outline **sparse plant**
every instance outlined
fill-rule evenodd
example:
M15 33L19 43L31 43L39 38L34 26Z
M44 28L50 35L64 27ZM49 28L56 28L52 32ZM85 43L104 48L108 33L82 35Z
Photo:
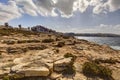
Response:
M24 78L24 75L18 74L15 74L11 75L7 75L3 77L3 80L18 80Z
M72 57L70 58L72 58L71 63L67 66L65 67L68 67L64 70L63 74L75 74L76 70L75 72L75 67L73 65L76 58L76 56L70 53L67 53L63 56L66 58Z
M105 63L114 64L118 61L116 60L115 60L111 58L109 59L104 59L106 60L99 59L95 59L94 62L98 64L101 63Z
M75 68L72 63L71 65L67 66L68 67L64 70L63 74L70 74L68 75L75 74L76 73Z
M43 50L47 48L45 45L32 46L33 45L26 47L30 50Z
M65 44L65 42L58 42L56 46L59 47L63 47Z
M93 62L86 62L83 64L83 68L82 68L84 75L86 75L91 77L96 76L108 79L108 80L112 80L111 74L112 76L112 71L108 68L100 65Z
M63 35L62 37L65 39L69 39L71 37L69 36Z
M17 43L19 44L23 43L27 43L27 41L25 40L18 40Z
M72 60L75 61L77 57L71 53L67 53L63 56L66 58L72 57Z
M10 45L15 44L15 41L11 40L5 40L1 43L4 43Z
M45 39L41 41L44 43L49 43L54 42L54 39L48 38L50 39Z

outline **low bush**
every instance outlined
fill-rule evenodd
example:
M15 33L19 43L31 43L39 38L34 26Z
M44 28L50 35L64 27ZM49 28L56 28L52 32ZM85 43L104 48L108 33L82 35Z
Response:
M76 58L76 56L70 53L67 53L63 56L66 58L72 57L72 59L71 63L67 66L66 70L64 70L63 74L75 74L76 70L75 72L75 67L73 65Z
M25 42L30 43L39 43L41 41L39 40L28 40Z
M16 42L20 44L23 43L39 43L41 41L37 40L19 40Z
M63 35L62 37L65 39L69 39L71 37L69 36Z
M41 41L44 43L49 43L54 42L54 39L45 39Z
M3 77L3 80L18 80L25 77L24 76L24 75L19 74L15 74L13 75L7 75Z
M70 53L67 53L63 56L66 58L72 57L72 59L74 62L77 57L74 55Z
M59 47L63 47L65 44L65 42L58 42L56 46Z
M114 64L118 61L116 60L115 60L111 58L109 59L104 60L100 59L95 59L94 62L98 64L101 63L105 63Z
M75 68L72 63L71 65L67 66L68 67L64 70L63 74L67 74L71 75L76 73Z
M19 44L23 43L27 43L27 41L25 40L18 40L17 43Z
M10 45L15 44L15 41L11 40L5 40L1 43L4 43Z
M97 76L102 78L106 78L108 80L112 80L111 74L112 76L112 71L108 68L100 65L93 62L85 62L83 65L83 69L82 69L84 74L87 76L94 77L92 76Z
M35 45L37 46L32 45L30 46L28 46L27 49L30 50L43 50L47 48L45 45Z

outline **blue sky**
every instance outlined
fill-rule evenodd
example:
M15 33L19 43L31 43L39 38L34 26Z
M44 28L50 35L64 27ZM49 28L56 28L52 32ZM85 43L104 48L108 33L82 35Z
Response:
M16 26L19 24L22 24L22 26L27 27L29 27L37 25L42 25L55 30L63 32L69 32L88 33L111 33L120 34L120 0L65 0L67 1L61 0L0 0L0 24L4 24L2 23L7 22L11 25Z

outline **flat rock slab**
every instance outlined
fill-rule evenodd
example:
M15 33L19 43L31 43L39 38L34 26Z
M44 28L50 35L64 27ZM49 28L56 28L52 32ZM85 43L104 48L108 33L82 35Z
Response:
M45 67L33 67L35 68L31 68L25 69L20 71L19 73L21 73L25 74L25 77L32 77L30 76L34 77L39 76L45 77L49 75L50 73L49 69Z

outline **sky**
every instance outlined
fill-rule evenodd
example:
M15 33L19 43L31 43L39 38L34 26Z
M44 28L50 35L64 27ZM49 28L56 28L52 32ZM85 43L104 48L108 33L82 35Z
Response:
M54 29L54 30L62 32L66 32L85 33L109 33L120 34L120 0L0 0L0 25L4 24L6 22L13 26L16 26L20 24L25 27L31 27L37 25L42 25L48 28Z

